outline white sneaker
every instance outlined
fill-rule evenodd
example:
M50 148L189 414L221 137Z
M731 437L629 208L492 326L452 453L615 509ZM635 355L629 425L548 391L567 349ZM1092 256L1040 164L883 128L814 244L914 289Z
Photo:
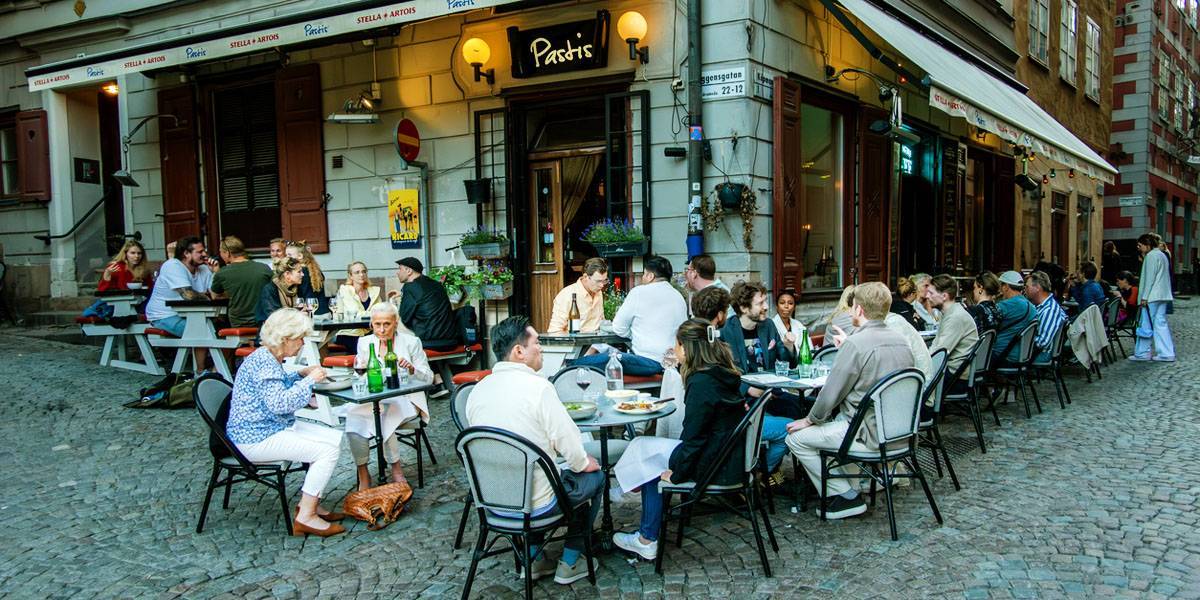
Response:
M646 544L642 543L638 532L627 533L617 532L613 534L613 541L616 546L624 550L638 555L645 560L653 560L657 557L658 547L657 540Z

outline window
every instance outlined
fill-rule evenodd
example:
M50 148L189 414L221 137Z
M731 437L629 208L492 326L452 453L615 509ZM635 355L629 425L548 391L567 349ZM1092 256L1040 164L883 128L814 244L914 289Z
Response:
M216 165L222 235L236 235L249 247L266 247L270 239L280 235L280 198L276 132L275 87L273 81L248 86L224 89L214 93L214 109Z
M1097 23L1088 17L1087 21L1085 69L1086 73L1085 88L1086 96L1098 102L1100 90L1100 74L1101 30Z
M1043 256L1041 248L1041 221L1042 217L1041 198L1038 193L1024 194L1025 198L1022 214L1022 228L1023 232L1021 250L1021 268L1032 268Z
M1169 90L1170 80L1170 70L1168 60L1165 52L1160 51L1158 58L1158 72L1157 115L1159 119L1166 121L1169 116L1169 103L1170 94Z
M1091 198L1080 196L1077 197L1077 247L1076 262L1079 263L1093 258L1090 247L1090 235L1091 219L1093 202Z
M19 195L16 128L14 122L10 121L0 125L0 197L8 198Z
M1075 85L1077 69L1077 3L1073 0L1062 0L1060 22L1060 56L1059 65L1060 77L1069 84Z
M800 145L801 177L801 225L805 239L801 258L804 273L803 290L836 290L842 288L842 266L844 262L841 249L842 232L843 148L843 119L840 113L804 103L801 108Z
M1173 93L1174 101L1172 115L1172 125L1177 130L1183 130L1183 115L1184 109L1183 102L1185 93L1181 75L1177 74L1174 78L1173 85Z
M1029 42L1028 55L1039 63L1045 65L1048 59L1049 35L1049 0L1029 0Z

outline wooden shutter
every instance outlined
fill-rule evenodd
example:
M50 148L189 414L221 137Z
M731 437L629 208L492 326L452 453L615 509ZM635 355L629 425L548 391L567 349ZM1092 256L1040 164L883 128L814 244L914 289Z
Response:
M800 292L804 277L804 267L800 253L803 243L802 217L801 140L801 90L799 84L781 76L775 78L773 106L774 137L773 144L773 290L791 288Z
M18 174L18 188L21 199L31 201L49 201L51 197L48 129L47 124L47 113L43 110L17 112L15 123L17 146L16 150Z
M201 235L196 115L194 92L190 86L181 86L158 91L158 114L172 114L177 120L159 118L161 177L163 199L164 239L166 243L188 236Z
M888 115L882 111L865 108L860 118L861 168L860 200L858 208L859 236L860 243L859 262L860 282L873 281L889 282L889 231L892 143L890 139L870 132L866 125L877 119L887 119Z
M276 80L276 108L280 198L283 236L292 240L305 240L315 253L326 253L329 247L323 156L323 124L319 65L313 63L280 70Z
M991 237L992 254L990 258L990 269L997 273L1015 268L1015 239L1019 234L1015 228L1016 197L1018 193L1014 180L1015 174L1015 161L1010 157L993 155L995 171L992 206L990 220L984 228Z

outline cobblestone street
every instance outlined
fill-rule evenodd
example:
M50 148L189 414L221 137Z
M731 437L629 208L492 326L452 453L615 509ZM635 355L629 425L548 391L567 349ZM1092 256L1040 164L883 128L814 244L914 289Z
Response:
M651 565L611 553L600 558L595 588L584 581L566 588L543 579L534 590L537 597L819 597L947 597L992 598L1079 597L1200 598L1200 471L1195 464L1199 425L1200 305L1181 300L1171 321L1181 361L1173 365L1122 361L1104 370L1104 380L1087 383L1078 367L1067 373L1074 403L1061 411L1049 382L1039 387L1045 412L1028 420L1015 403L1001 406L1001 428L985 420L988 453L980 455L967 419L953 417L944 426L963 490L955 492L947 476L932 485L946 524L937 526L919 489L902 488L896 499L900 542L890 542L882 505L859 518L822 524L813 514L792 514L785 499L773 519L782 549L771 557L775 578L763 578L749 526L728 516L697 517L681 549L670 545L662 578ZM0 409L3 543L0 547L0 595L22 598L156 597L161 598L458 597L470 560L470 549L451 550L465 485L452 445L454 434L446 399L430 401L434 417L432 440L438 459L400 521L378 533L357 522L349 533L325 540L286 537L276 498L263 486L236 486L228 512L216 498L203 534L193 532L211 465L204 426L194 410L140 411L121 408L151 377L97 366L98 349L0 333L0 389L7 391ZM474 587L476 598L518 597L521 586L507 557L483 562ZM346 449L326 505L338 505L354 478ZM619 527L637 522L637 503L615 507ZM288 492L297 493L301 477L291 477Z

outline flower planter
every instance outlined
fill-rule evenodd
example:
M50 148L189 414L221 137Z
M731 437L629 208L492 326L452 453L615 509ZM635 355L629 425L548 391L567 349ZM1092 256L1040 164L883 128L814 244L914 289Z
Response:
M464 295L464 291L461 289L453 292L448 291L448 295L449 301L453 304L458 304L462 299Z
M717 196L723 208L728 209L739 209L746 185L738 183L727 182L716 186Z
M499 284L485 284L482 288L483 298L487 300L501 300L510 297L513 293L513 283L510 281Z
M510 249L508 243L492 242L479 244L465 244L461 245L461 249L468 258L475 260L508 257Z
M600 257L606 258L627 257L637 257L644 256L648 251L648 239L644 239L635 241L603 243L591 242Z
M464 181L467 197L468 204L486 204L491 202L491 178L482 178L480 179L469 179Z

